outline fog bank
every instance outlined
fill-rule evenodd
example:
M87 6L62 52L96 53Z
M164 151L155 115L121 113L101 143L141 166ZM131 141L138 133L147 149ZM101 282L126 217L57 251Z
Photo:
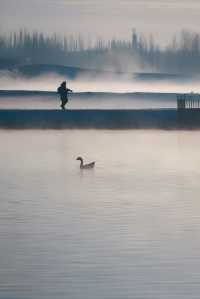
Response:
M188 78L178 78L171 79L167 76L159 80L159 76L148 74L147 78L144 76L139 76L131 74L118 74L98 75L94 76L89 74L77 76L74 80L54 73L45 74L40 76L32 77L21 76L20 74L6 71L0 71L0 90L27 90L50 91L56 91L58 86L62 81L67 80L68 87L75 92L120 92L124 93L129 92L148 92L177 93L200 92L199 76L192 79ZM158 78L156 81L155 77Z

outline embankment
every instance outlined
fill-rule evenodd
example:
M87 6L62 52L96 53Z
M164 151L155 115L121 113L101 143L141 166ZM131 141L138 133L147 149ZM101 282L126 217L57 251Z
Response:
M179 112L175 109L135 110L68 110L64 111L58 110L22 110L0 109L0 128L9 129L62 129L66 128L81 129L138 129L196 129L200 128L200 110Z

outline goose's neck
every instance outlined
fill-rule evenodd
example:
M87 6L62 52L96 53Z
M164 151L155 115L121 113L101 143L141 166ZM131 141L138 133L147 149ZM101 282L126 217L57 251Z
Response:
M84 166L83 165L83 159L80 159L80 167Z

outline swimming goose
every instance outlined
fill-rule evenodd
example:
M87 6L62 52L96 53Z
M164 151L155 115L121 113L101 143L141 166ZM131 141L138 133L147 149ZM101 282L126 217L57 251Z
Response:
M77 160L80 160L80 169L90 169L94 168L95 164L95 162L92 162L88 164L83 164L83 158L81 157L77 157L76 161Z

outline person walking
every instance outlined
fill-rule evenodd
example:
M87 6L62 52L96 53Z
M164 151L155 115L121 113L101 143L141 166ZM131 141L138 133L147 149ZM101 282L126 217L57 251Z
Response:
M57 92L59 93L61 101L61 105L60 105L63 111L64 109L65 111L65 105L67 104L68 100L68 92L73 92L72 90L66 87L66 81L63 81L59 87L58 86Z

